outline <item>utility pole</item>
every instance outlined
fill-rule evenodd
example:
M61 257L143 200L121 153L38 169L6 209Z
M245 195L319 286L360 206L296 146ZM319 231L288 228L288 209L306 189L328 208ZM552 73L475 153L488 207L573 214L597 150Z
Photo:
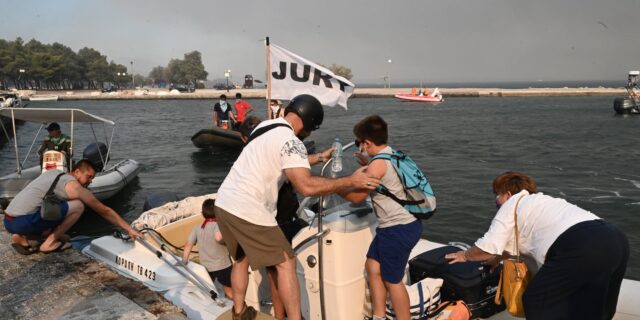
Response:
M132 83L132 89L136 88L135 87L134 78L133 65L133 61L130 61L131 66L131 70L130 73L131 71Z

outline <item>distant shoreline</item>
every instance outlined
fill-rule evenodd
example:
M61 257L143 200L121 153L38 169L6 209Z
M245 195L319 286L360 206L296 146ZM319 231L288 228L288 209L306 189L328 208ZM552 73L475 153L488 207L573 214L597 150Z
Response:
M234 89L229 91L212 89L199 89L192 93L171 94L167 89L159 88L153 88L146 90L125 90L109 93L103 93L93 90L69 91L22 91L23 98L27 99L34 94L41 95L56 95L59 101L94 100L168 100L191 99L218 99L221 94L226 94L228 98L233 99L236 93L241 93L245 99L259 98L266 99L266 89ZM517 89L495 88L440 88L440 91L445 98L450 97L521 97L562 96L627 96L627 91L623 88L607 88L603 87L591 88L582 87L578 88L565 88L531 88ZM411 93L412 88L355 88L352 98L389 98L398 93Z

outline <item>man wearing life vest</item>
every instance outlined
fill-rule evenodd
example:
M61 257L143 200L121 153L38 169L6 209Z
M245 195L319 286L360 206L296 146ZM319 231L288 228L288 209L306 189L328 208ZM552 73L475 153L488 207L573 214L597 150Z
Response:
M40 164L42 164L42 159L44 152L51 150L59 151L64 153L68 164L71 156L71 140L69 136L62 134L61 129L59 124L55 122L51 122L45 129L50 133L44 140L38 152L40 159Z
M38 152L39 155L41 155L46 151L50 150L54 150L64 152L69 155L70 151L70 146L71 140L69 136L62 134L61 129L59 124L55 122L51 122L45 129L50 133L45 139L42 144Z
M219 101L214 106L214 111L213 116L214 124L219 127L221 127L228 130L230 125L229 121L234 121L235 123L236 119L233 113L231 105L227 101L226 95L222 94Z

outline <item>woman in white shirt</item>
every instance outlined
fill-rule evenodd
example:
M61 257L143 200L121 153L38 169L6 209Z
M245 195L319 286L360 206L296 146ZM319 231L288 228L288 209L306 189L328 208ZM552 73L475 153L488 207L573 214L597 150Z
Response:
M526 317L530 320L543 319L610 319L614 316L621 284L624 276L629 255L629 245L626 236L618 229L591 213L561 199L538 193L535 182L525 174L514 172L506 172L493 179L493 190L496 195L496 204L499 209L488 231L468 250L449 254L445 257L452 263L471 261L484 261L495 266L501 260L515 254L514 229L514 209L517 213L520 254L533 258L539 269L526 290L523 299Z

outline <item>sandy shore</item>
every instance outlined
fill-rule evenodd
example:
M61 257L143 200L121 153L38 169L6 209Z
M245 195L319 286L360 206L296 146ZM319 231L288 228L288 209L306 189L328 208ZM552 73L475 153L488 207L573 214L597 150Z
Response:
M210 89L199 89L192 93L169 92L169 90L160 88L153 88L146 90L125 90L109 93L102 93L98 91L87 90L77 91L23 91L26 100L30 95L56 95L60 101L79 100L145 100L168 99L216 99L222 94L232 97L238 92L242 93L244 98L266 98L266 89L234 89L229 91ZM570 88L533 88L515 89L493 88L440 88L441 93L446 97L511 97L518 96L522 97L531 96L626 96L627 92L624 88ZM378 97L385 98L392 97L398 93L410 93L412 88L356 88L352 97Z

